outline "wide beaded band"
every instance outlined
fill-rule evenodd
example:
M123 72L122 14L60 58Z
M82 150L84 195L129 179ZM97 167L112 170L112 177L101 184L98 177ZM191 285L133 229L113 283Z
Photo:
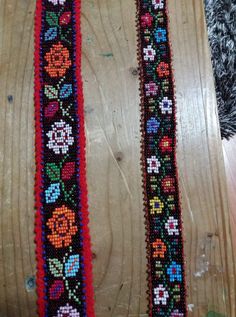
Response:
M148 261L149 316L158 317L183 317L187 316L183 248L181 215L176 162L176 107L174 93L174 86L171 62L171 53L169 39L167 5L167 0L136 0L137 10L138 53L140 72L141 112L142 154L143 184L146 222L147 257Z
M91 264L92 260L88 224L87 191L85 169L85 146L84 123L83 101L81 73L81 44L80 21L80 0L37 0L36 6L35 25L35 114L36 136L35 140L36 156L36 174L35 187L36 209L36 227L37 284L38 302L38 316L43 317L59 317L63 316L72 317L94 316L94 307Z

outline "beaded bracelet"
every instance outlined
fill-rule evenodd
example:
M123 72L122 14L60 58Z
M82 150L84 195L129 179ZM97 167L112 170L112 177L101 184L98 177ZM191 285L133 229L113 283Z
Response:
M36 210L36 222L35 226L36 236L37 275L38 313L39 317L69 317L94 316L94 308L91 261L92 261L88 222L87 190L85 172L85 145L83 99L81 73L81 44L80 21L80 0L36 0L35 29L35 118L36 136L35 140L36 156L36 173L35 188Z
M91 266L91 249L88 228L87 190L85 172L85 143L81 70L80 0L37 0L35 23L35 84L36 168L35 193L36 205L36 236L38 312L40 317L50 316L57 317L67 316L71 317L94 316L94 307ZM166 0L136 0L137 4L138 51L140 72L141 110L143 188L146 220L149 294L149 316L182 317L186 316L184 264L181 215L176 164L176 129L174 89L171 61Z
M178 317L183 317L187 315L185 296L186 296L182 232L181 212L178 185L178 179L176 163L176 106L174 94L174 83L172 70L168 23L167 0L136 0L137 10L138 54L140 73L141 119L142 147L142 156L141 160L143 175L144 203L145 209L148 270L148 284L149 316Z

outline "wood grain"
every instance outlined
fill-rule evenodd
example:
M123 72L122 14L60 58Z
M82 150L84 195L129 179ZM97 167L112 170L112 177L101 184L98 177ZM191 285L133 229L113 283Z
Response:
M0 83L1 87L0 92L1 103L0 110L1 125L0 130L0 204L1 208L0 219L0 239L1 243L0 266L0 316L20 316L31 317L35 306L35 293L25 291L25 279L35 274L33 225L34 219L33 185L34 165L34 151L33 147L34 141L33 114L34 110L33 105L33 25L34 1L19 1L11 0L9 1L1 1L0 36L1 49L0 64Z
M219 133L216 103L212 75L204 16L203 1L182 1L170 1L170 8L172 40L174 55L174 69L175 67L179 124L178 135L178 158L180 174L180 182L183 201L184 224L186 240L185 249L188 270L189 304L194 304L190 308L189 316L206 316L211 311L228 317L235 316L235 266L229 215L222 148L222 144Z
M234 249L236 246L236 198L235 194L236 190L236 160L235 156L236 150L236 136L232 137L229 141L225 140L223 142L223 150L225 165L227 180L228 195L230 211L230 216L232 231L232 237L234 237L233 241L234 243Z
M85 97L89 199L94 260L94 281L96 296L96 312L98 317L146 317L146 277L145 242L142 207L142 195L139 159L139 105L136 48L135 5L134 0L88 0L82 2L83 55L82 59ZM204 317L211 311L230 317L235 317L235 267L229 216L221 142L217 120L215 99L204 18L202 1L186 0L169 0L171 35L173 45L178 109L178 158L186 243L187 279L189 290L189 316ZM0 81L0 119L0 197L1 201L0 226L0 317L35 317L35 292L26 292L25 279L35 274L33 233L34 227L33 189L34 167L33 74L33 14L35 2L31 0L1 0L0 26L1 30Z
M147 305L145 292L146 288L146 270L144 224L144 219L142 211L142 196L140 170L139 97L138 92L137 61L136 56L135 1L104 1L84 1L83 10L82 28L83 36L83 61L84 87L86 104L88 174L89 188L89 201L91 212L91 220L93 251L96 255L94 262L94 282L96 293L96 311L98 317L111 316L146 316Z

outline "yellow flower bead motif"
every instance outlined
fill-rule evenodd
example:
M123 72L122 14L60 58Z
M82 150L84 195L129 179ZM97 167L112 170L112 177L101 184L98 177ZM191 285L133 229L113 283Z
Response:
M161 201L158 197L154 197L151 201L150 199L150 206L151 208L150 213L153 214L158 214L162 213L164 206L163 202L161 202Z

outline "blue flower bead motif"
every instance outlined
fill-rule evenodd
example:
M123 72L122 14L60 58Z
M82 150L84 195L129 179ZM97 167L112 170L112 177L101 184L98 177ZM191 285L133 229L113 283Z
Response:
M169 275L170 281L171 282L177 281L181 282L182 280L182 272L181 265L177 264L174 260L170 265L167 270L167 274Z
M158 130L160 126L160 122L154 117L151 117L147 122L147 133L157 133Z
M167 40L166 33L167 35L166 30L167 29L161 28L157 28L154 35L157 42L158 43L162 42L166 42Z

